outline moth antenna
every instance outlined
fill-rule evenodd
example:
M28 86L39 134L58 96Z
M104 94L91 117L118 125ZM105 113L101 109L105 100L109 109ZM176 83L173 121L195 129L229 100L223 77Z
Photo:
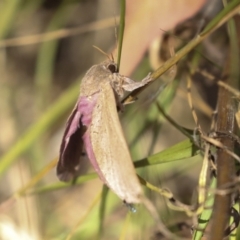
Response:
M111 53L111 57L108 55L110 54L108 54L98 47L94 45L93 46L93 47L106 56L107 56L107 58L111 61L115 61L113 60L113 56Z
M114 57L112 53L111 53L110 57L111 55L111 57L110 61L111 59L114 63Z

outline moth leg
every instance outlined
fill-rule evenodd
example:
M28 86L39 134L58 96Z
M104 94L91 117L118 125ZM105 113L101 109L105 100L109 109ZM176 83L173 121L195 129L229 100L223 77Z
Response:
M117 111L120 112L118 111L123 112L124 110L124 105L122 104L119 95L120 97L119 92L117 92L114 88L113 90L116 102ZM121 88L120 89L123 91Z
M122 87L124 80L122 76L118 73L113 73L111 78L111 82L110 82L112 87L115 91L117 94L118 95L121 97L123 97L124 93L124 91Z

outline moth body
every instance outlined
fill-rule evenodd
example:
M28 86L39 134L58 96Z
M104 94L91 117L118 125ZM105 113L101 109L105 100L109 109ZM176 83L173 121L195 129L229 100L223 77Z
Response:
M140 82L136 82L117 73L117 67L115 63L109 60L90 68L82 80L80 91L80 95L74 109L67 122L66 127L60 149L60 156L57 168L57 174L60 180L65 181L69 181L76 177L81 161L81 154L84 147L91 162L100 179L117 195L124 201L129 204L134 203L139 203L142 193L141 186L137 176L121 126L117 111L117 104L121 109L120 98L125 90L130 91L146 84L148 80Z

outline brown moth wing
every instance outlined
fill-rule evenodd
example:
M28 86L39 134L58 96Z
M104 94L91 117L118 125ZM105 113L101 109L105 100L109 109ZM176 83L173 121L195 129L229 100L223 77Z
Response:
M70 181L74 179L79 174L77 174L79 167L80 163L80 159L82 152L83 146L83 142L82 137L85 131L85 129L82 125L80 119L81 121L81 113L78 109L78 102L77 102L66 124L65 132L64 133L61 144L59 161L57 167L57 174L58 178L62 181Z
M100 87L100 83L103 81L109 81L109 77L113 73L106 67L110 65L116 69L118 68L115 63L108 60L100 64L92 66L87 72L83 78L81 83L80 92L80 96L66 124L64 135L62 139L60 150L60 154L59 161L57 167L57 174L58 178L62 181L69 181L73 179L78 176L78 172L81 160L82 151L83 147L83 140L82 138L87 128L88 128L89 122L84 124L86 126L83 126L82 119L85 117L89 118L88 121L91 121L91 114L93 110L94 106L94 102L87 103L86 98L87 96L90 100L94 95L95 93L99 91Z
M99 100L97 103L93 111L92 120L89 131L90 131L90 137L94 154L98 165L106 181L107 186L115 192L120 198L128 203L140 203L140 197L142 193L141 186L136 174L135 170L124 135L121 126L116 106L116 100L114 95L114 91L111 86L109 81L105 81L100 84Z

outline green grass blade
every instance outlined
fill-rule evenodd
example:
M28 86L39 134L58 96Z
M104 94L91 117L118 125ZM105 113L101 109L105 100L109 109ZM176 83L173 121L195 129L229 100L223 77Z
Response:
M148 166L163 163L180 160L187 158L189 158L198 154L199 153L197 149L190 139L188 139L164 150L149 157L141 160L134 162L134 164L136 168Z
M118 52L117 63L118 69L120 68L121 54L122 50L122 46L124 34L125 22L125 12L126 4L125 0L121 0L121 7L120 18L119 27L118 46Z

